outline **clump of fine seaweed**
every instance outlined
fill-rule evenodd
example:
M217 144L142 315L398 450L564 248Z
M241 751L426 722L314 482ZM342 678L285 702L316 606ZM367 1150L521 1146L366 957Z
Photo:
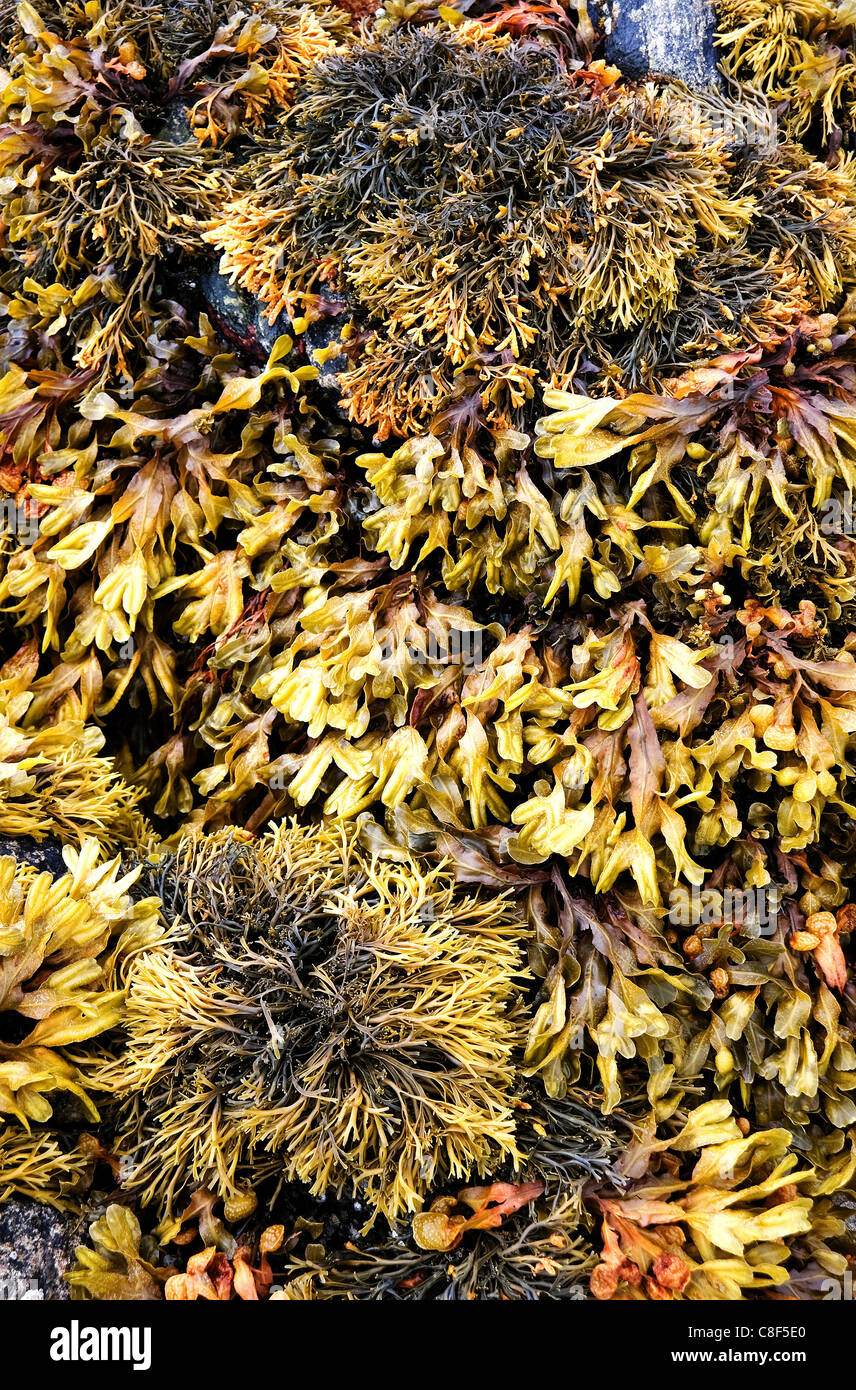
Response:
M517 1103L518 1144L525 1158L525 1173L542 1178L548 1195L566 1191L585 1177L600 1182L610 1179L620 1186L621 1180L616 1165L623 1146L617 1131L611 1124L579 1098L551 1099L537 1082Z
M856 98L856 13L851 3L826 0L717 0L718 30L716 40L719 64L726 74L763 92L771 102L780 104L787 127L798 140L819 137L821 144L851 139Z
M153 112L145 84L146 71L133 44L119 42L111 55L106 14L81 9L64 34L57 32L28 5L21 5L18 14L29 40L13 50L0 99L0 111L6 122L0 141L0 170L3 176L3 211L8 230L4 252L3 290L46 293L52 300L54 321L62 304L76 308L75 364L106 376L114 367L127 376L129 355L145 343L154 310L158 268L167 254L194 246L198 219L210 216L215 195L226 187L219 169L190 141L175 145L157 132L163 118L155 102ZM63 80L56 81L58 63Z
M448 1197L436 1198L429 1209L414 1216L412 1232L397 1232L384 1241L327 1252L322 1245L291 1261L284 1273L282 1286L271 1296L286 1299L334 1299L414 1301L577 1300L586 1297L586 1280L597 1262L578 1185L549 1200L540 1200L540 1184L517 1186L499 1183L482 1188L465 1189Z
M629 87L604 68L565 70L552 49L468 28L461 33L435 27L394 33L323 60L309 74L275 141L240 171L246 188L219 213L207 238L223 252L222 268L268 303L270 316L317 313L330 283L346 292L360 319L341 340L353 363L341 380L351 415L382 434L412 430L443 404L463 367L476 373L484 404L502 421L524 405L539 382L565 386L593 365L632 383L720 347L774 340L812 302L823 308L840 288L815 277L800 238L831 238L838 274L849 275L855 259L850 217L852 182L847 171L814 164L797 145L774 145L774 154L729 142L702 101L679 135L674 91ZM768 204L785 199L791 211L789 239Z
M169 937L163 946L137 956L128 969L127 1042L98 1083L122 1103L116 1126L129 1189L171 1207L187 1182L203 1183L229 1199L266 1172L304 1181L315 1194L354 1183L378 1211L390 1217L415 1207L437 1172L463 1177L515 1152L511 1094L514 1050L521 1040L519 989L521 923L511 904L502 898L456 893L449 875L436 868L424 873L409 855L389 864L365 855L350 832L319 826L281 828L257 845L228 833L186 840L148 872L147 883L162 896Z
M12 1196L23 1197L61 1209L74 1208L81 1193L88 1185L91 1175L91 1160L84 1148L70 1140L68 1136L59 1136L40 1129L28 1132L16 1126L8 1125L0 1128L0 1205Z

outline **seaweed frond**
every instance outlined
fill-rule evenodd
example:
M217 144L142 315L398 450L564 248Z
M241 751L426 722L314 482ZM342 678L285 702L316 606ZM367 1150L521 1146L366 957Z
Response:
M52 1116L51 1096L62 1091L75 1097L92 1121L100 1118L91 1097L91 1075L98 1049L80 1046L116 1028L124 1018L125 994L121 973L128 955L152 943L159 935L156 898L133 903L128 891L138 876L138 870L122 875L118 860L102 862L98 843L90 838L77 850L67 846L62 853L69 872L55 879L7 856L0 858L0 988L0 1113L29 1130L32 1123L42 1124Z
M126 1046L100 1074L99 1085L123 1101L118 1130L130 1189L170 1207L187 1182L202 1183L227 1198L242 1190L249 1170L257 1181L266 1170L305 1181L314 1194L356 1183L377 1211L391 1217L415 1207L438 1171L463 1177L504 1156L516 1159L511 1095L514 1051L522 1038L518 988L521 923L510 902L456 892L449 876L437 867L424 873L410 855L390 864L364 855L351 829L284 826L256 845L229 832L184 840L149 872L148 883L163 899L170 941L130 963Z

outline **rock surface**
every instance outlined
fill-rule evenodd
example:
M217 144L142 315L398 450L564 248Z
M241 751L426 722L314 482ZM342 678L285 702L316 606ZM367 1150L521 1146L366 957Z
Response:
M10 856L21 862L29 864L41 871L47 870L54 875L62 875L67 871L62 855L61 845L49 840L38 842L28 836L0 836L0 856Z
M199 289L206 308L216 329L233 345L237 347L248 357L261 362L267 358L278 337L292 332L287 314L280 314L273 324L269 322L262 304L237 286L232 285L213 264L203 270L199 278Z
M714 38L715 15L712 0L616 0L611 4L601 4L601 20L606 36L607 59L630 77L642 77L648 74L676 78L695 89L718 85L719 79L715 61Z
M85 1239L85 1224L80 1215L64 1213L26 1199L11 1198L0 1205L0 1300L66 1300L70 1294L62 1276L73 1260L75 1246Z

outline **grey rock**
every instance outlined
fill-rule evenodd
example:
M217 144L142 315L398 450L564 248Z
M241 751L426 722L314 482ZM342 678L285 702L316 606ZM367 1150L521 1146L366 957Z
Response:
M64 1213L26 1199L11 1198L0 1205L0 1300L33 1300L57 1301L69 1299L69 1292L62 1276L73 1261L75 1246L85 1241L86 1223L79 1214Z
M178 145L184 144L193 139L193 134L188 118L186 105L181 101L174 101L166 107L164 124L159 133L159 139Z
M719 77L715 60L714 37L715 15L713 0L616 0L601 6L601 21L606 37L607 60L619 67L626 76L638 78L649 74L679 79L692 89L700 89L719 85Z

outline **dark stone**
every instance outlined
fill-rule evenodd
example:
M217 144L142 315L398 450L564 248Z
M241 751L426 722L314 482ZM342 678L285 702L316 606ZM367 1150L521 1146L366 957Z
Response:
M15 857L18 862L30 864L41 872L46 870L55 876L62 876L66 871L66 866L62 857L62 847L54 841L47 840L40 843L28 836L0 836L0 855Z
M86 1241L86 1220L79 1214L59 1212L48 1206L13 1197L0 1205L0 1300L40 1299L47 1301L67 1300L70 1294L62 1276L73 1262L75 1246Z
M187 143L193 139L193 133L188 118L187 109L183 101L173 101L166 107L164 125L158 133L158 138L167 142L179 145Z
M279 337L285 334L295 337L291 321L284 312L272 324L268 322L263 305L240 287L231 285L226 277L212 266L200 272L198 279L199 294L205 309L218 332L250 361L265 362ZM316 365L319 373L315 388L329 394L329 410L344 422L349 416L338 406L342 392L338 375L349 366L347 357L342 353L317 363L313 354L338 341L349 306L345 297L334 291L325 291L324 302L328 312L308 326L303 334L295 338L293 351L286 360L289 366Z
M251 295L229 281L216 267L212 266L199 274L199 291L212 322L228 341L245 355L260 362L266 360L277 339L284 334L292 334L291 322L285 313L280 314L272 325L268 320L263 306Z
M613 4L603 4L601 19L606 38L606 58L628 77L639 78L649 75L677 78L694 90L719 85L714 46L715 11L712 0L613 0Z
M331 312L323 318L310 324L303 337L307 363L318 366L317 388L335 394L336 402L342 393L338 375L347 369L350 364L344 352L318 363L313 354L328 347L332 343L339 341L343 323L347 322L346 313L348 306L345 297L329 290L324 297L332 310L337 306L341 306L340 312ZM340 418L347 418L347 413L339 410Z

